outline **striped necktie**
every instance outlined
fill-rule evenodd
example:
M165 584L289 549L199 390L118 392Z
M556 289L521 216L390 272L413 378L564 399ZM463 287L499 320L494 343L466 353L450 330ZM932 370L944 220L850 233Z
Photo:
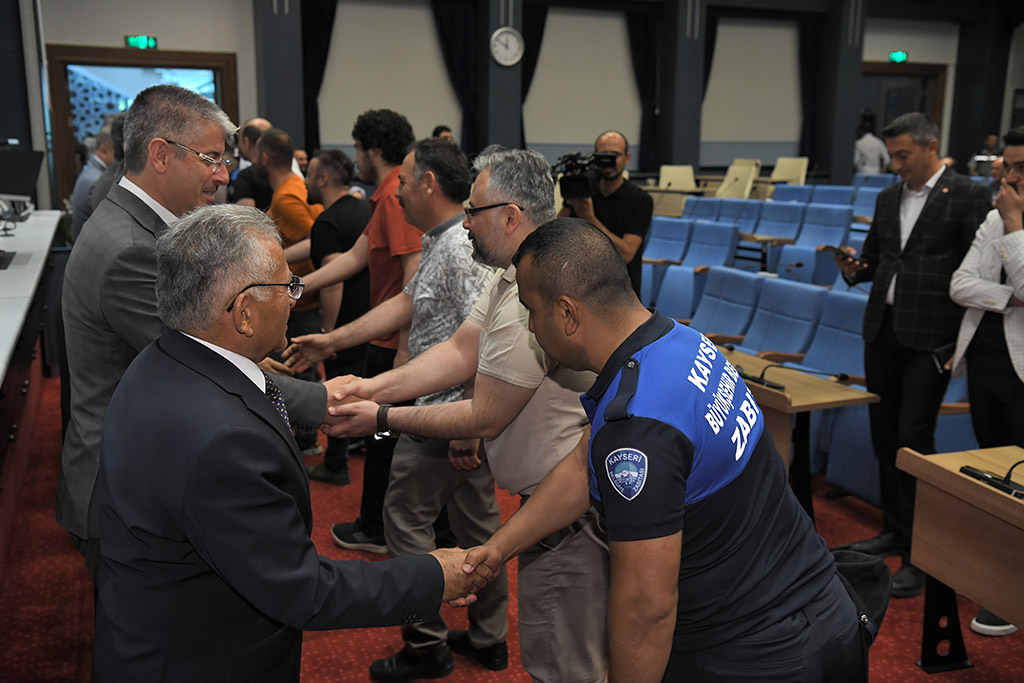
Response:
M275 409L285 422L286 426L290 427L290 422L287 410L281 391L273 380L265 373L263 373L266 383L266 394L272 403Z

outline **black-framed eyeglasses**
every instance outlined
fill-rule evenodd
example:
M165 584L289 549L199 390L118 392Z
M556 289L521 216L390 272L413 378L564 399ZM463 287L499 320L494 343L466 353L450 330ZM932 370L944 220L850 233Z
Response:
M522 208L513 202L503 202L479 207L470 207L465 209L466 219L467 222L471 222L474 216L478 213L495 208L506 206L515 206L522 211Z
M203 161L212 167L215 173L220 167L229 170L234 161L228 157L223 157L219 160L192 148L178 142L165 138L164 139L167 143L171 144L195 154Z
M304 284L303 280L300 276L292 274L288 283L254 283L247 286L238 292L233 298L230 304L227 306L226 311L231 312L235 302L239 295L250 289L255 287L274 286L280 286L287 287L287 293L290 298L297 300L301 297L304 288Z

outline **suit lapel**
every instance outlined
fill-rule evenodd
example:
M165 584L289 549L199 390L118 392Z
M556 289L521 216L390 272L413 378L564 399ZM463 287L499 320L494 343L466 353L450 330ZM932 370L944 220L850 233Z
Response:
M115 183L108 192L107 199L123 209L144 229L157 237L167 228L166 224L149 206L133 193L121 186Z
M219 386L226 392L239 398L250 411L274 429L286 444L296 463L304 474L307 472L295 439L290 430L267 396L233 365L215 352L174 330L166 330L157 342L171 356L206 377Z
M928 196L925 204L913 228L901 253L906 253L929 227L937 225L940 221L941 216L945 214L949 199L949 190L954 173L951 169L947 169L940 176Z

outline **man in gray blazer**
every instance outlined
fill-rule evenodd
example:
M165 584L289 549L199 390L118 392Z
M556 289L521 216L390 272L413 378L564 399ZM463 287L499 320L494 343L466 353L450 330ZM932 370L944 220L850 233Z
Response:
M71 533L95 582L100 565L98 515L92 501L99 463L102 426L110 398L129 364L145 346L160 336L164 328L157 314L154 291L156 270L155 243L160 234L188 210L213 203L216 189L228 183L228 159L224 157L225 141L236 127L216 104L193 92L175 86L163 85L149 88L138 94L125 120L125 175L91 216L74 247L66 268L62 301L70 381L70 419L65 436L57 495L57 522ZM323 422L327 394L321 385L284 381L280 382L295 424L319 425Z

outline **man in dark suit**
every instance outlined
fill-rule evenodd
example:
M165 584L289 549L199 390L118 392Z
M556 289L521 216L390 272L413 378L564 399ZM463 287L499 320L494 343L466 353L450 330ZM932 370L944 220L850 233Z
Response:
M950 377L941 367L952 352L963 309L949 299L949 281L971 244L976 230L992 206L986 188L942 165L937 155L939 128L924 114L910 113L898 117L882 131L894 170L904 181L880 192L873 220L860 259L836 257L848 283L873 282L863 324L867 389L882 399L869 407L872 441L879 463L884 530L879 536L849 545L851 549L879 555L901 555L904 564L894 577L893 597L913 597L924 589L924 574L909 562L916 479L895 467L896 450L908 446L922 453L934 453L937 414Z
M452 600L472 590L462 568L463 550L449 549L377 563L333 561L318 555L310 536L312 522L308 478L279 389L256 365L271 351L285 349L288 314L303 290L301 278L290 274L275 224L256 208L214 205L192 213L161 234L157 247L156 307L167 330L136 357L120 381L107 410L97 490L104 568L98 584L94 672L96 681L299 681L302 629L395 625L434 617L443 600Z
M194 92L165 84L146 89L137 95L124 123L125 174L91 216L75 245L66 268L62 301L68 359L71 411L63 448L57 495L57 522L71 533L95 583L100 564L98 519L92 501L99 461L101 431L109 399L132 359L164 330L156 310L154 288L156 271L155 244L162 231L190 209L213 203L216 190L228 182L228 161L224 155L226 137L234 133L234 125L216 104ZM288 380L281 382L295 424L318 426L325 420L326 392L321 385Z

